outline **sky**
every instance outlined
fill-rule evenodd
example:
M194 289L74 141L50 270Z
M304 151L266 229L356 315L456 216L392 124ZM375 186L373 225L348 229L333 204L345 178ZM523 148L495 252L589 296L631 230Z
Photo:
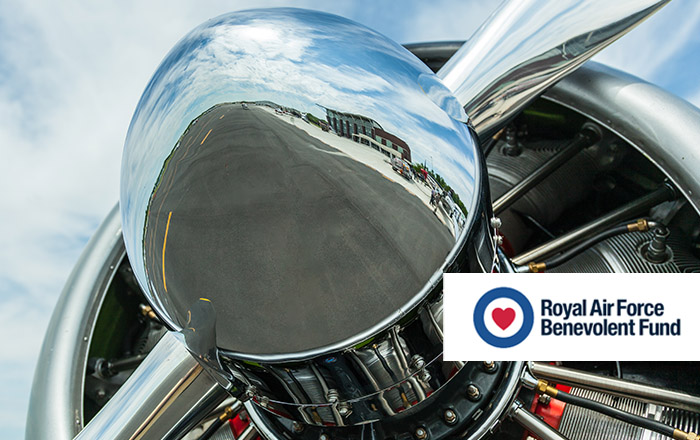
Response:
M119 197L119 174L123 144L134 109L150 77L171 47L191 29L208 19L227 12L254 7L294 6L331 12L358 21L400 43L466 39L500 2L492 0L381 1L273 1L205 0L194 2L175 0L146 2L131 0L94 2L73 0L54 2L47 0L3 0L0 4L0 205L0 316L7 333L0 344L0 438L8 439L22 438L33 372L43 336L60 291L84 245ZM700 64L700 3L692 0L673 0L671 4L600 54L596 59L655 83L700 106L700 85L697 74Z

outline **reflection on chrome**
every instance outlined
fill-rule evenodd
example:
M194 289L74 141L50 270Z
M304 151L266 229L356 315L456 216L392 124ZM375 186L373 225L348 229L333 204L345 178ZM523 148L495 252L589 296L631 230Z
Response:
M156 290L173 304L175 311L184 310L201 295L213 300L225 317L250 330L246 338L241 338L243 330L219 332L218 344L225 349L250 353L274 353L284 350L299 351L329 344L327 332L314 333L298 341L282 341L285 335L300 331L299 323L318 319L317 311L309 304L349 299L347 307L362 308L363 319L345 311L333 317L333 327L342 327L344 334L335 337L340 340L365 330L368 321L376 322L411 298L441 266L454 245L464 223L464 214L453 204L441 203L430 185L413 178L409 147L398 137L381 129L380 124L364 116L365 125L350 124L348 115L326 109L330 126L345 126L335 135L316 124L303 121L297 109L280 111L281 105L233 102L216 105L200 115L189 125L166 160L149 200L144 236L146 271ZM376 281L360 284L359 275ZM279 318L283 314L293 315L287 321ZM181 327L187 316L177 316ZM307 119L320 120L308 112ZM444 200L451 198L444 188Z
M237 382L234 388L273 413L311 424L343 426L378 420L406 410L446 384L461 366L441 362L441 275L445 270L490 271L494 253L484 203L481 162L464 112L437 77L405 49L374 32L339 17L292 9L238 12L212 20L191 32L169 53L147 87L131 122L123 158L121 204L126 246L135 273L151 304L171 329L187 332L193 319L190 305L208 303L214 342L187 348Z
M482 136L491 134L543 91L665 5L671 0L619 0L613 3L606 0L521 0L506 2L492 15L439 71L438 75L464 106L476 131Z

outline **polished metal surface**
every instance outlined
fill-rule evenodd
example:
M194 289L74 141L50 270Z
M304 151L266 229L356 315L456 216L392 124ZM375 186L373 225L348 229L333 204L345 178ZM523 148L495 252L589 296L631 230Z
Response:
M185 326L187 307L202 296L211 301L217 314L217 345L231 356L252 361L300 360L356 345L393 325L423 301L436 284L443 270L455 261L479 213L482 171L475 140L460 106L430 70L404 48L359 25L336 16L293 9L238 12L213 19L186 35L164 60L143 94L131 124L124 149L121 195L125 242L134 271L152 306L173 330ZM432 185L394 171L390 157L430 168ZM461 209L447 210L442 203L430 203L432 190L461 201Z
M700 180L697 173L700 168L700 150L697 146L700 138L700 110L688 102L636 77L597 63L590 62L553 87L544 94L544 98L568 107L598 122L631 144L655 164L674 184L691 204L696 212L700 213Z
M483 24L465 44L439 71L438 75L464 106L475 129L481 137L492 134L533 99L560 79L570 73L588 59L666 4L670 0L627 0L611 3L606 0L562 0L554 2L546 0L515 0L506 2Z
M140 365L114 396L78 435L75 439L138 439L143 438L166 439L178 439L225 399L229 395L188 350L179 335L168 331Z
M567 440L567 437L566 437L550 426L544 421L523 407L522 403L516 402L512 404L511 417L518 423L542 440Z
M677 391L647 385L616 378L603 376L584 372L568 368L551 365L539 362L530 362L528 366L531 373L537 378L553 380L565 384L608 393L621 396L634 398L649 402L657 403L676 408L696 411L700 410L700 397Z
M96 319L110 283L125 254L124 244L122 240L118 206L115 205L88 243L66 283L54 311L46 333L34 376L26 429L26 439L31 440L53 439L64 440L73 438L83 427L83 386L88 352ZM37 423L36 420L51 420L51 423Z
M190 32L168 55L145 90L132 121L124 150L121 199L125 242L135 274L155 312L175 331L187 327L192 319L216 323L210 343L188 348L195 354L219 352L226 369L250 385L246 393L264 409L311 425L344 426L388 418L419 403L450 378L441 358L440 323L431 311L441 309L440 283L443 271L492 271L494 248L486 217L482 162L463 109L431 71L404 48L367 29L340 17L292 8L240 12L219 17ZM192 304L210 304L209 311L194 317ZM428 169L427 179L418 169Z

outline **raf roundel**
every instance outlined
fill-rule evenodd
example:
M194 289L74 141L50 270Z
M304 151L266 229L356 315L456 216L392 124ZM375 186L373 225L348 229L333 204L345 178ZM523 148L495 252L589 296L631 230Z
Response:
M476 331L483 340L490 345L500 348L509 348L517 345L527 338L532 329L534 320L534 314L532 306L527 298L520 291L507 287L499 287L486 292L479 300L476 305L473 318ZM512 307L489 307L496 301L505 299L516 304L520 310ZM502 335L495 334L494 328L503 331ZM487 324L487 320L491 320L493 324Z

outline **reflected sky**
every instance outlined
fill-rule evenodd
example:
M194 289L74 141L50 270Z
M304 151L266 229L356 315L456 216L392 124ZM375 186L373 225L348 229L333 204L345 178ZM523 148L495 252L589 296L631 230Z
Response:
M410 146L413 163L425 163L445 180L459 196L470 214L476 202L475 182L480 176L476 160L476 148L465 125L449 116L438 104L449 109L451 115L460 116L436 80L424 65L399 45L377 33L340 17L315 12L290 9L263 10L254 10L221 16L205 23L184 37L166 57L147 86L130 125L123 158L121 195L122 217L127 245L134 268L142 283L146 280L141 248L147 207L164 162L190 123L209 108L225 102L252 101L268 101L325 119L321 106L374 119L385 130L404 140Z

